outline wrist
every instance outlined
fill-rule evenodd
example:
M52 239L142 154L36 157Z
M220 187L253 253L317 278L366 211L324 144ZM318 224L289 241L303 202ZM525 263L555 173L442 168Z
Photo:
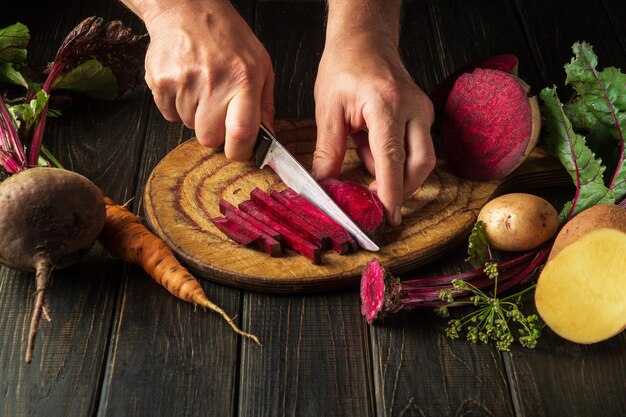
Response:
M326 35L326 46L340 46L344 44L354 47L370 47L374 46L389 49L397 50L399 44L400 30L400 22L401 0L353 0L349 1L339 0L328 0L328 19Z
M163 18L168 19L176 19L194 21L198 21L199 17L209 15L227 7L232 8L229 0L212 0L208 1L204 0L120 0L144 22L149 33L155 28L163 29Z

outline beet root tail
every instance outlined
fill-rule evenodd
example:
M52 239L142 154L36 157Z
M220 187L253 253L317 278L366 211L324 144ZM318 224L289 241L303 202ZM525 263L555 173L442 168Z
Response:
M46 257L42 257L36 261L36 287L34 307L29 330L27 347L25 359L26 363L30 363L32 359L36 334L38 329L42 314L45 308L45 291L48 286L53 267L50 261ZM46 311L46 317L49 322L50 318Z

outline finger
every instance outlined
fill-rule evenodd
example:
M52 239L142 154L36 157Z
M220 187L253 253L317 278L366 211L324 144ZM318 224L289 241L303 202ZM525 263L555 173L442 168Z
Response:
M273 72L271 68L270 69L264 83L261 95L261 122L268 128L273 131L274 118L275 114L274 95L274 87L275 77Z
M403 184L406 155L404 144L405 127L403 123L397 123L391 116L385 117L375 112L368 114L366 121L369 131L369 142L374 161L378 189L377 193L387 213L388 221L393 225L399 225L401 221L401 206L403 199Z
M368 171L371 175L375 176L375 167L374 160L369 144L368 135L366 131L361 130L350 135L352 139L356 146L356 151L357 155L362 161Z
M404 197L408 198L423 184L435 165L436 161L434 148L429 128L422 123L419 119L413 118L407 123L406 138L406 147L407 157L404 181Z
M195 119L195 132L197 140L201 145L211 147L217 147L225 143L225 131L226 105L218 105L213 101L205 97L200 99L196 110Z
M180 118L187 128L194 129L195 125L195 117L198 105L198 100L197 93L192 92L190 89L185 88L178 91L175 99L176 110Z
M159 92L153 91L153 98L159 110L163 116L166 120L173 123L177 123L182 121L176 109L176 97L174 93L166 92L161 93Z
M346 151L346 141L347 133L342 112L340 107L336 107L331 110L327 111L323 108L316 112L317 132L316 146L313 157L312 168L312 174L317 179L323 179L331 177L337 177L341 171L341 167Z
M248 159L252 154L261 121L261 90L256 91L250 90L244 90L235 95L231 100L228 105L225 122L226 130L224 151L227 158L232 160L241 161Z

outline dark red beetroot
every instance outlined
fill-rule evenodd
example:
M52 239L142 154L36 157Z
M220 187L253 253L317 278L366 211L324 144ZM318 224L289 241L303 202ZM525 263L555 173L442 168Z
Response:
M287 246L311 260L315 264L321 264L321 252L319 248L290 229L280 224L268 213L251 201L245 201L239 205L239 208L246 213L280 233L283 241Z
M334 250L340 254L345 254L349 252L352 247L356 247L356 244L351 237L348 232L336 223L329 217L306 199L291 189L288 188L280 192L274 190L270 192L271 197L297 215L308 223L310 228L319 228L323 233L329 237Z
M284 206L273 199L267 193L256 187L250 194L252 201L257 205L270 213L278 223L293 230L311 242L323 249L327 246L328 237L320 229L313 226Z
M502 71L510 74L517 75L518 67L518 58L514 55L499 55L476 61L464 66L450 74L445 79L429 92L429 96L432 101L436 116L439 116L444 111L448 97L457 79L462 75L473 71L478 68L483 69L489 69Z
M241 218L251 225L255 227L267 235L280 242L281 238L279 233L274 230L241 210L226 200L220 198L219 206L220 212L228 218L234 217L233 214Z
M246 223L244 219L238 218L235 215L230 219L222 217L211 218L211 222L228 237L241 245L254 247L269 254L274 257L282 256L282 251L279 242L272 238L266 235L261 231Z
M408 310L419 307L434 308L446 305L450 307L466 306L470 302L470 291L456 291L452 283L456 280L462 280L479 290L486 291L493 286L493 280L486 275L483 268L451 275L421 278L401 281L393 276L374 258L367 264L362 273L360 293L361 297L361 312L369 323L377 319L383 319L386 315L403 310ZM549 244L538 250L527 252L496 265L500 274L498 280L497 294L503 293L527 279L545 262L551 248ZM454 304L449 305L439 297L441 291L450 291L455 300Z
M346 214L367 234L375 239L382 231L385 219L383 206L376 194L370 191L364 186L348 181L342 181L330 178L321 181L320 184L329 195Z
M442 147L447 159L453 169L466 178L474 180L490 180L500 178L510 173L524 161L536 144L539 135L540 121L539 107L536 97L528 98L528 86L516 77L500 71L477 69L473 72L461 75L456 82L447 102L441 122Z

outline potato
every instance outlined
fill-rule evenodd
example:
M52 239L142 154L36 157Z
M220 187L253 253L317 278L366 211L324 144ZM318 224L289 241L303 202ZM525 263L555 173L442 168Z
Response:
M555 333L568 340L579 343L588 344L602 341L619 333L626 328L626 255L626 233L605 227L586 234L577 241L566 247L545 266L539 277L535 293L535 302L538 313L545 322Z
M552 237L558 228L559 222L558 214L552 205L538 196L522 193L511 193L496 198L485 205L479 213L478 220L485 222L485 233L491 247L502 251L522 251L532 249L537 247Z
M592 207L580 213L565 224L557 236L550 254L548 260L553 258L563 249L579 239L586 234L594 230L601 228L609 228L618 230L626 233L626 209L616 205L610 204L592 206Z

